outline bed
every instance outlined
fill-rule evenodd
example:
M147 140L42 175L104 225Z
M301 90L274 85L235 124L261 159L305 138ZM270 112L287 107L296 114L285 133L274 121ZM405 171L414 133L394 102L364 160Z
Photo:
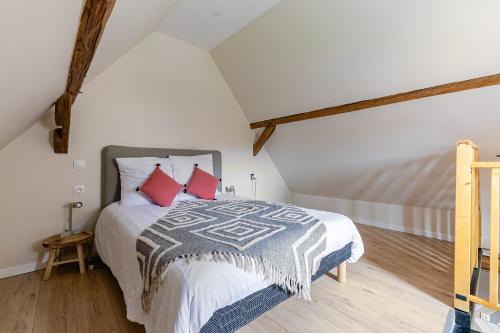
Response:
M222 157L219 151L140 148L109 146L102 150L102 203L103 209L96 226L96 248L103 261L110 269L117 280L123 292L129 320L143 324L148 333L221 332L233 332L292 295L266 279L260 274L246 272L228 263L197 261L193 262L177 261L169 265L165 281L158 290L148 313L144 311L141 303L142 279L136 254L136 240L140 233L166 214L174 207L161 207L153 205L126 207L119 204L120 197L119 174L115 159L121 157L164 157L170 155L180 155L189 156L203 154L212 154L215 176L222 177ZM321 220L326 227L327 245L317 273L313 276L313 280L321 276L344 262L353 263L361 257L364 250L361 238L352 221L343 215L315 210L306 210L312 215ZM237 197L220 194L218 200L239 200Z

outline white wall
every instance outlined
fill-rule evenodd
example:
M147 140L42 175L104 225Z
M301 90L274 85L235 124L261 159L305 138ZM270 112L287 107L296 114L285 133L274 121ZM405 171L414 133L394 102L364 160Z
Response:
M290 198L288 188L264 150L255 159L252 155L253 132L249 130L248 122L208 52L159 33L153 33L136 47L85 86L74 107L71 126L70 153L66 155L54 155L50 142L53 114L48 115L0 151L0 254L0 276L31 269L35 266L33 262L41 259L40 239L62 230L66 215L66 204L77 199L84 201L84 207L76 212L75 227L92 226L99 214L100 196L100 154L102 147L110 144L152 147L219 149L223 156L223 185L235 185L238 194L250 196L251 188L249 174L254 171L259 181L259 197L271 200L286 201ZM72 197L72 184L84 184L87 192L81 197ZM87 170L72 170L73 159L87 160Z
M464 0L374 1L315 0L284 0L212 50L212 55L250 121L255 121L328 107L500 72L500 22L496 15L500 10L500 1L486 0L480 3ZM452 209L454 205L454 181L455 141L469 137L479 145L482 158L493 161L500 152L500 132L497 128L500 121L500 85L402 103L345 114L280 125L266 144L267 150L292 192L349 199L444 209Z
M251 122L337 105L479 76L498 73L500 66L500 41L497 36L500 32L500 22L497 14L500 10L500 2L496 0L484 0L479 3L468 0L431 0L409 1L383 0L371 1L321 0L284 0L278 4L213 49L211 53Z
M36 122L41 116L60 95L65 87L73 47L83 1L52 0L40 1L30 1L4 0L0 3L0 40L2 41L0 63L0 150Z
M51 0L35 1L1 0L0 5L0 39L2 43L2 54L0 59L0 150L38 121L64 91L81 13L84 1ZM176 0L151 0L145 1L121 0L116 3L89 71L89 78L93 78L154 31L165 17Z
M325 197L296 193L292 193L292 202L297 205L309 208L330 211L342 214L347 216L357 223L370 225L396 231L405 232L428 237L450 241L454 240L454 211L452 210L427 208L389 204Z
M256 121L398 93L500 72L500 21L497 16L500 9L500 1L488 0L477 2L466 0L372 1L318 0L284 0L212 50L212 55L250 121ZM428 207L447 211L454 208L455 182L455 142L468 137L478 145L482 161L498 161L495 155L500 154L500 111L500 85L418 100L329 117L279 125L265 147L292 192L358 201L396 204L407 207ZM404 221L388 217L384 223L397 226ZM488 222L485 218L483 245L488 241ZM483 211L486 215L488 198L485 194ZM428 225L428 232L434 232L438 226ZM487 180L483 185L483 194L489 186ZM411 226L415 219L405 222Z

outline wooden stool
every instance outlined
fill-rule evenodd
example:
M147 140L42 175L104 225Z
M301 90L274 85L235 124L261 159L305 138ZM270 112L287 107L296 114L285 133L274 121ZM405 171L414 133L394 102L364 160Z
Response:
M43 280L49 279L53 267L69 263L79 262L80 273L85 274L85 258L83 246L93 239L93 233L84 231L70 236L62 237L58 234L45 239L42 243L43 247L50 249L49 258L45 272L43 276ZM77 251L77 258L57 261L62 249L71 246L75 246Z

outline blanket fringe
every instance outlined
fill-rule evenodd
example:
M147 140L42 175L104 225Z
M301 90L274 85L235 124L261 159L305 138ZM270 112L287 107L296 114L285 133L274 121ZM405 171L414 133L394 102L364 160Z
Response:
M144 290L142 296L142 303L144 311L149 312L151 308L153 297L163 283L166 277L168 265L179 260L184 260L188 263L195 261L211 261L219 263L227 263L235 265L238 268L250 273L262 274L267 279L273 282L285 290L309 302L311 301L310 289L311 287L311 275L307 277L306 281L300 282L283 273L267 261L260 258L242 255L238 253L222 252L216 251L211 253L185 255L179 256L164 264L160 269L160 274L153 277L153 281L148 290ZM315 267L313 273L318 269Z

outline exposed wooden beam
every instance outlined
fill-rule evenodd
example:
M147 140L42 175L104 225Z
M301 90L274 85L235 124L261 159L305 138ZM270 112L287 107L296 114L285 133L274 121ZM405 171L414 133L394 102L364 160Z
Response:
M276 128L275 124L270 126L266 127L257 140L254 144L253 149L253 155L256 156L273 133Z
M73 95L74 99L80 92L80 90L91 63L107 22L110 16L116 0L86 0L80 22L77 38L75 44L72 60L68 75L67 88L67 92Z
M407 92L395 94L373 99L356 102L307 112L257 122L250 124L250 128L253 129L279 125L282 124L329 116L382 106L392 104L428 97L456 92L500 84L500 74L497 74L489 76L481 77L463 81L455 82Z
M53 135L53 139L54 151L57 153L68 153L69 143L69 134L71 114L71 107L73 98L71 94L65 92L57 101L55 107L55 122L58 127L54 131Z
M67 84L65 93L58 99L56 106L56 125L61 127L55 129L53 134L54 142L54 151L57 153L68 153L71 106L80 91L100 40L108 20L114 7L116 0L86 0L83 8L71 63L68 74ZM57 111L58 104L59 106L59 114ZM69 109L67 104L70 100Z

